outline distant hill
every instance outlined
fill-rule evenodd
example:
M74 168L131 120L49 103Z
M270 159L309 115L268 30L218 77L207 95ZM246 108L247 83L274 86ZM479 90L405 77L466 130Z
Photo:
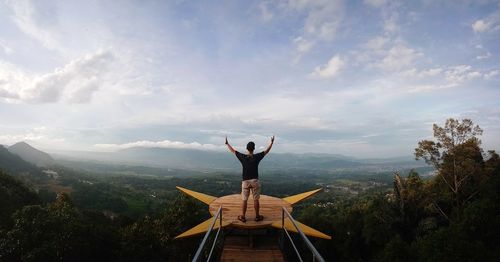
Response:
M97 160L104 162L112 162L130 165L142 165L166 168L172 168L194 170L240 170L241 167L236 157L228 152L196 150L192 149L154 148L135 147L114 152L105 152L94 153L88 152L59 154L60 158L66 158L71 155L75 159ZM352 158L338 155L316 154L296 154L270 153L261 164L261 167L267 169L321 169L344 168L352 168L362 166L363 163Z
M24 160L31 163L41 167L46 167L54 164L55 162L53 158L49 154L39 150L33 147L25 142L19 142L7 148L10 152L19 156Z
M14 175L23 173L38 174L40 173L40 170L34 165L24 160L18 155L12 153L3 146L0 146L0 169L1 169L9 173Z
M78 159L95 160L103 162L111 162L129 165L141 165L166 168L172 168L202 171L217 170L224 170L239 171L241 167L236 157L227 152L215 151L206 151L190 149L154 148L135 147L114 152L81 152L63 153L59 158L64 158L73 157L73 160ZM261 169L272 170L341 170L392 171L402 168L412 168L426 165L415 161L411 157L396 159L381 159L377 160L371 159L358 159L341 155L327 154L309 154L277 153L271 152L261 164Z

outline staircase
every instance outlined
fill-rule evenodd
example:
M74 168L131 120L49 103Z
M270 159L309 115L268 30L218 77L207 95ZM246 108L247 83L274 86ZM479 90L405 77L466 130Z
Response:
M284 239L289 242L293 250L290 254L295 253L295 259L302 262L303 256L308 254L312 255L312 261L324 262L324 260L302 231L293 218L285 208L282 207L281 230L277 232L276 228L251 228L243 229L236 227L225 227L225 232L221 232L223 220L222 217L222 207L221 205L212 219L206 221L211 223L192 261L194 262L203 261L287 261L280 246ZM290 230L295 229L299 235L301 240L305 243L308 251L304 252L299 251L287 228L287 223L293 226ZM210 241L212 245L207 245L207 241L217 222L219 226ZM278 237L281 233L282 238Z
M262 235L254 235L250 236L238 235L231 235L225 237L223 250L219 261L245 261L268 262L281 262L285 261L283 254L278 245L278 239L276 236Z

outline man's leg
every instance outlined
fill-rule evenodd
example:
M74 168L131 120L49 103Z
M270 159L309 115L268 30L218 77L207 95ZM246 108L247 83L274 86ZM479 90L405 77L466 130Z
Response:
M247 200L243 200L242 203L242 216L245 217L247 208Z
M258 200L254 200L254 205L256 217L259 217L260 215L259 211L260 207L259 204L259 200L257 199Z
M242 215L239 217L238 218L240 221L245 222L245 219L247 207L247 202L250 191L248 181L244 180L243 182L242 180L242 194L241 192L242 198Z
M260 182L256 179L251 182L253 182L252 187L252 192L254 201L255 217L255 221L260 221L264 218L260 215L260 201L259 203L261 187L260 186Z

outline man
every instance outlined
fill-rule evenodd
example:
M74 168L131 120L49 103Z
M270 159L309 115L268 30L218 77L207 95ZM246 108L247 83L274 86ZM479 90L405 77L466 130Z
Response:
M242 175L242 211L242 215L237 216L239 220L245 223L246 219L247 201L251 190L253 195L255 212L255 221L262 221L264 217L259 214L260 184L258 178L258 166L261 160L268 154L272 147L274 142L274 135L271 139L271 142L265 151L261 152L257 154L254 154L255 146L255 142L249 142L246 147L249 154L243 154L237 151L229 144L226 135L226 139L225 143L228 147L229 151L236 155L236 156L241 163L243 168Z

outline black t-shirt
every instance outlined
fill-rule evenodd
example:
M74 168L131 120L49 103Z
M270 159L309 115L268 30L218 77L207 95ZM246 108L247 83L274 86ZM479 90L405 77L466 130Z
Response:
M241 163L243 172L242 173L243 180L256 179L258 179L258 166L261 160L264 158L265 154L264 152L259 153L252 156L251 156L241 153L237 151L235 152L236 156Z

